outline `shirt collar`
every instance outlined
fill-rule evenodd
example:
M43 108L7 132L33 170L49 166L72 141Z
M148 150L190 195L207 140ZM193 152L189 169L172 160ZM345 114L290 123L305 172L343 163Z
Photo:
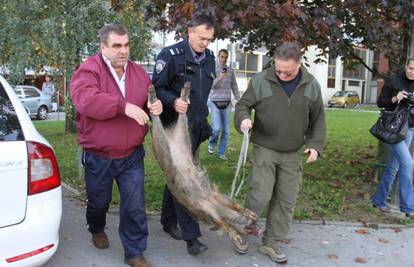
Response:
M186 40L187 44L195 62L200 63L206 56L206 51L203 51L203 52L199 57L196 53L191 46L187 37Z

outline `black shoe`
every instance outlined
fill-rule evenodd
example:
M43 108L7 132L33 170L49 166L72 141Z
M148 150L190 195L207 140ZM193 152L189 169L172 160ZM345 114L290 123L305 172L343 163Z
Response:
M187 241L186 240L187 244L187 249L188 253L192 255L196 255L201 253L207 250L208 248L207 246L199 241L197 240L199 239L195 239Z
M414 213L412 212L413 213L408 213L404 214L407 215L405 216L412 220L414 220Z
M181 230L176 226L172 226L174 227L167 228L163 227L164 232L168 233L173 239L178 240L182 240L182 235Z

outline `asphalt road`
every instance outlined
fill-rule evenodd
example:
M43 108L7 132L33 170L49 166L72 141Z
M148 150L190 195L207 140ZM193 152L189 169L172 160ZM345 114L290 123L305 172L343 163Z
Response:
M285 246L289 259L287 266L319 267L324 266L341 266L345 267L356 266L373 267L390 266L403 267L414 266L414 259L412 255L414 247L414 228L394 225L380 225L378 230L371 228L364 228L361 224L345 223L333 223L327 222L325 226L319 222L296 222L291 226L290 237ZM209 250L198 256L194 257L187 254L183 241L175 241L164 233L159 223L159 215L148 215L150 233L147 251L145 255L155 266L192 267L197 266L228 267L245 267L278 266L267 257L257 252L259 241L256 237L249 238L250 250L245 256L239 255L234 252L229 241L225 235L220 235L216 232L210 231L208 226L202 226L202 241L209 245ZM123 263L123 250L117 232L118 217L116 213L110 213L107 217L107 231L111 244L109 248L104 250L98 250L90 243L90 235L86 229L84 216L85 212L84 203L70 196L70 192L64 189L63 215L60 233L60 244L57 252L44 267L99 267L128 266Z

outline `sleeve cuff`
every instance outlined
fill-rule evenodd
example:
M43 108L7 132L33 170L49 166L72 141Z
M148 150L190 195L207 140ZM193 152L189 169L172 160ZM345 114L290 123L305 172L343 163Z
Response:
M120 114L125 115L125 110L126 104L127 102L121 98L120 98L118 102L118 108L117 113Z

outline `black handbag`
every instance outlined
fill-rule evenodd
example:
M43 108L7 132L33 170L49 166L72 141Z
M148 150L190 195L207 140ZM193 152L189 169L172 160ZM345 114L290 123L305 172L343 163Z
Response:
M409 108L405 107L398 107L392 111L382 110L380 116L375 124L370 129L371 134L381 141L386 143L393 144L403 141L406 137L408 129Z

